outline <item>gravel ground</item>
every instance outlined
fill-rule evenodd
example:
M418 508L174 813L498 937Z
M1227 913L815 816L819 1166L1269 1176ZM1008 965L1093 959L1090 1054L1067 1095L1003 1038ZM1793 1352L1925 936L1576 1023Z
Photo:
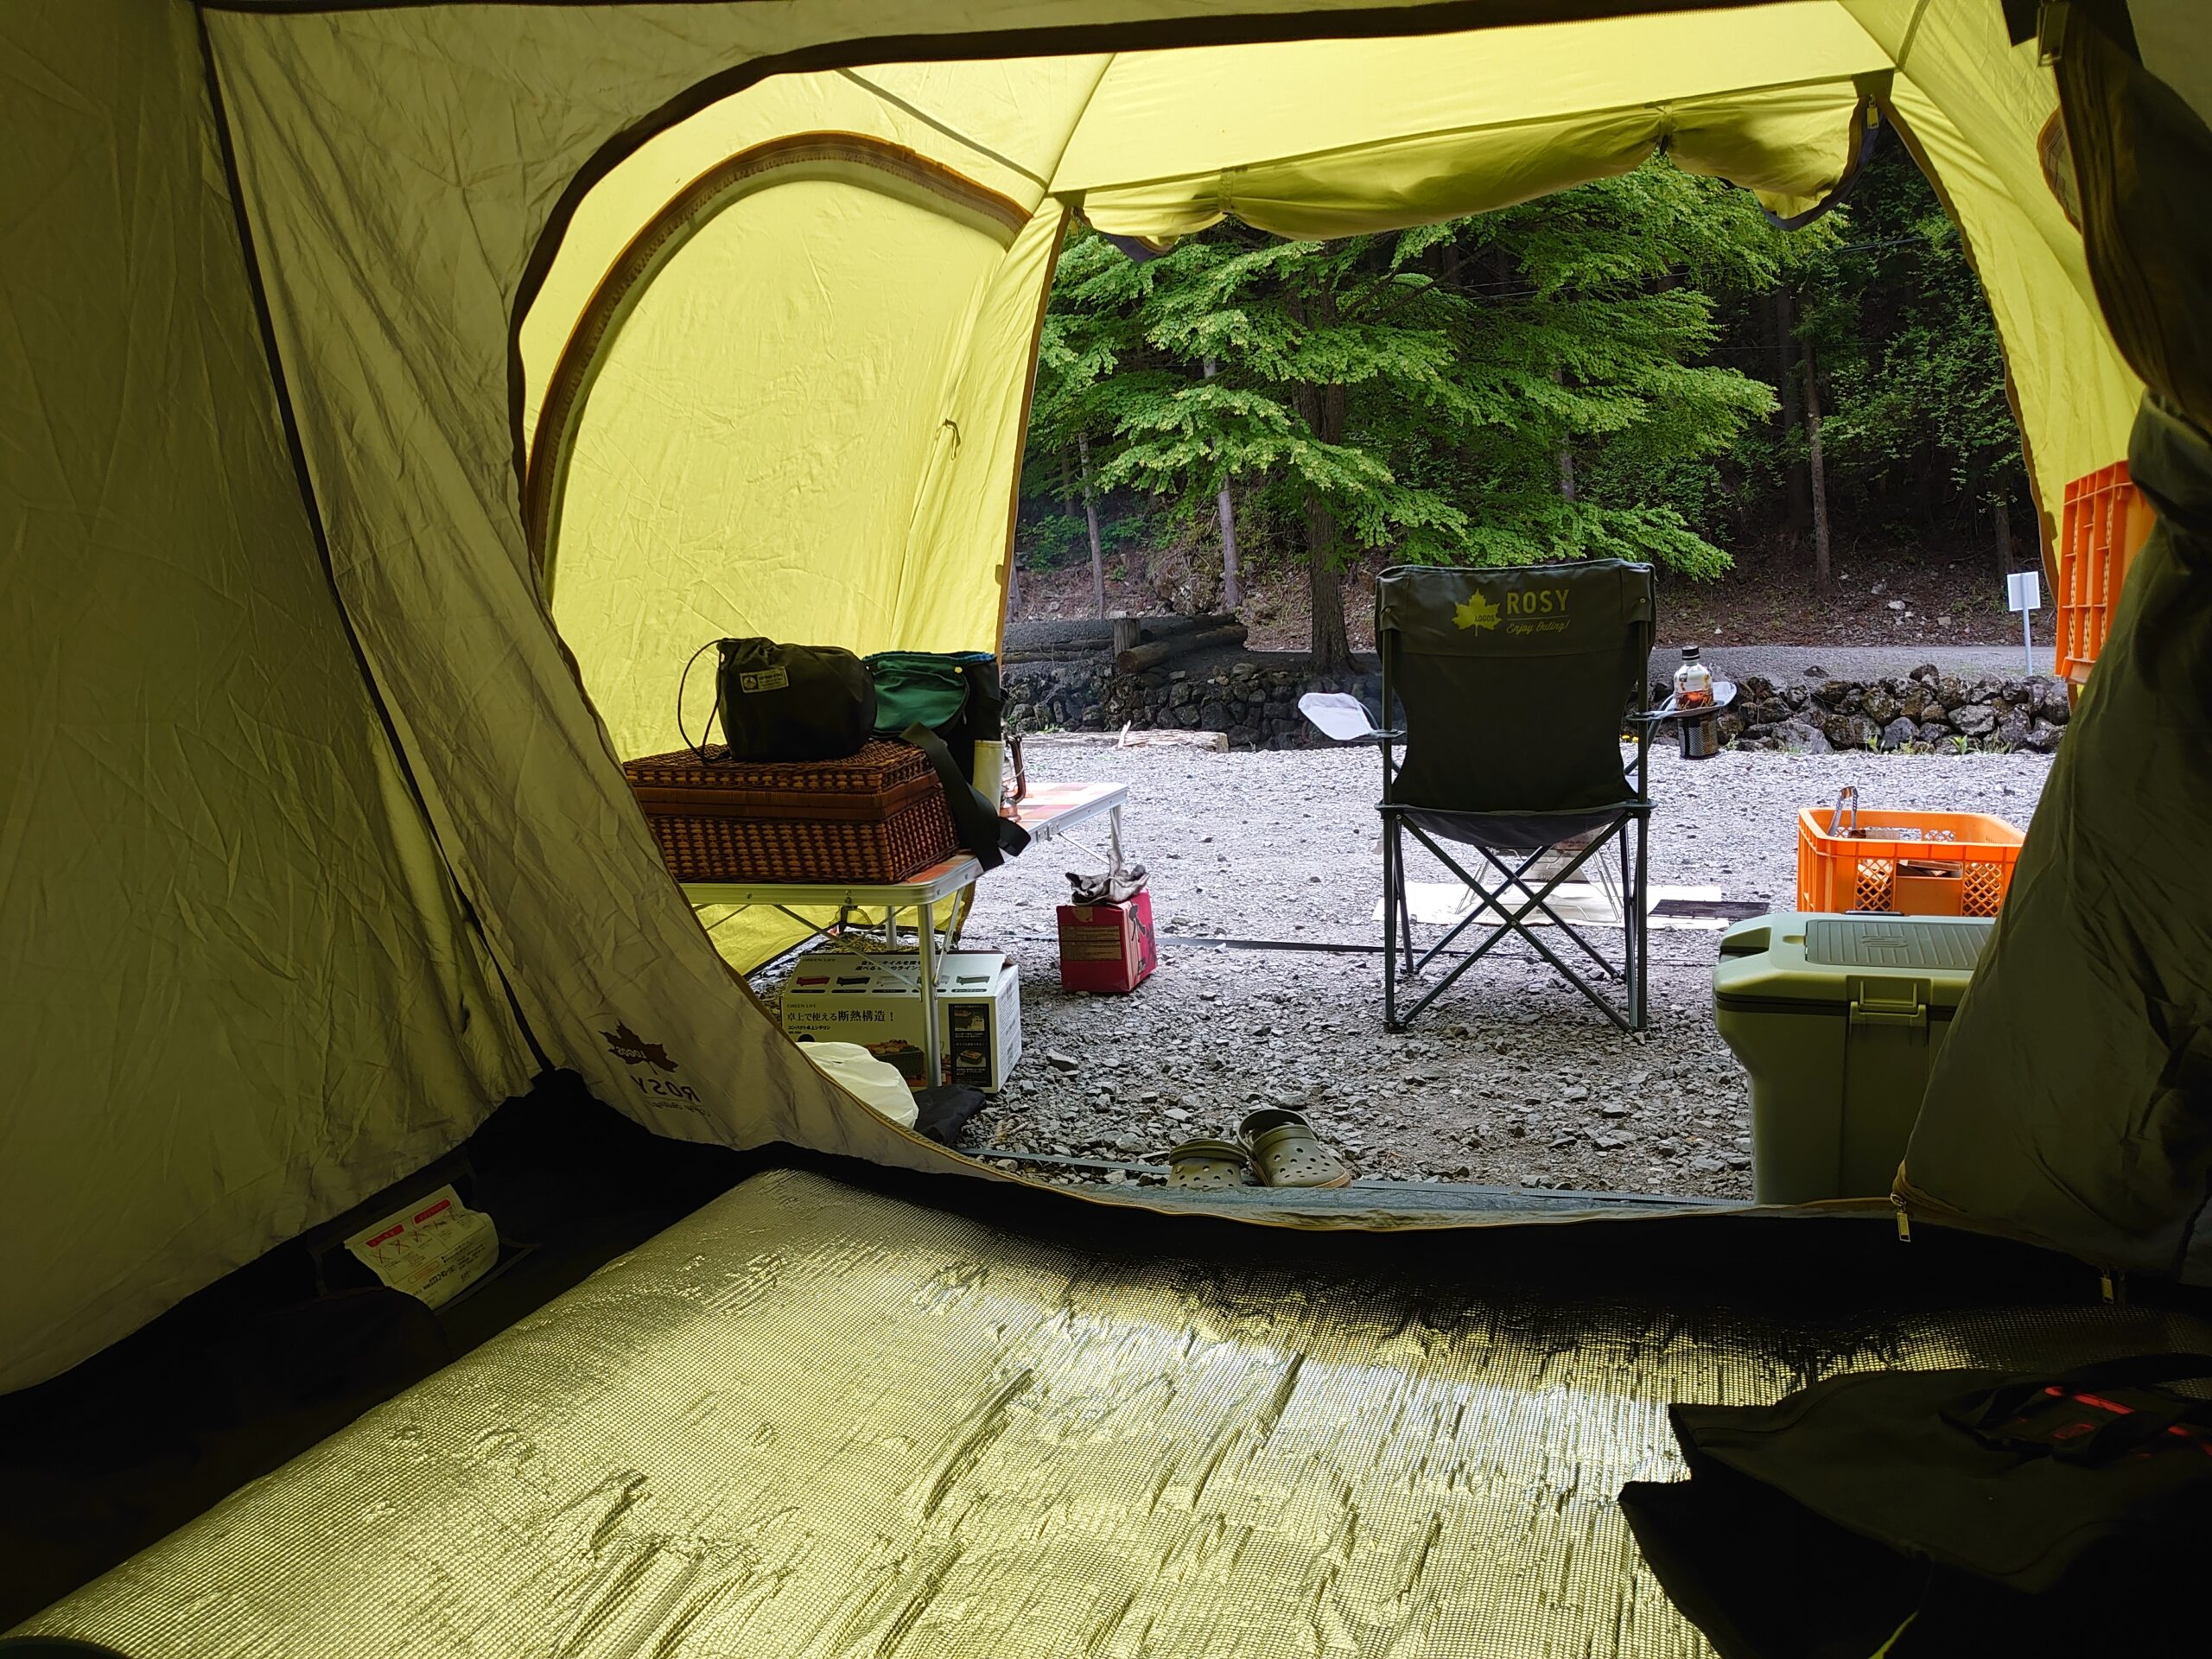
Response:
M1892 646L1705 645L1700 655L1717 674L1738 681L1749 675L1762 675L1778 686L1816 683L1828 679L1864 680L1906 675L1923 664L1933 664L1944 674L1970 679L1984 675L2018 678L2025 672L2022 651L2017 641L2009 646L1934 647L1909 642ZM1651 658L1651 678L1656 682L1670 681L1680 659L1680 642L1656 648ZM2046 641L2033 652L2034 673L2046 676L2052 671L2052 650Z
M1745 1077L1713 1027L1709 980L1719 931L1655 928L1650 933L1652 1028L1623 1036L1523 944L1512 942L1472 969L1403 1035L1382 1030L1379 956L1200 946L1177 936L1372 944L1380 939L1376 760L1371 750L1233 753L1030 742L1031 777L1128 783L1124 826L1129 856L1148 866L1162 966L1128 997L1062 994L1058 982L1054 907L1067 898L1064 870L1104 866L1077 843L1104 843L1104 821L1011 862L981 883L964 948L1003 950L1020 964L1025 1053L1015 1079L969 1126L967 1145L1135 1163L1196 1135L1232 1135L1243 1114L1266 1103L1299 1105L1366 1178L1749 1198L1749 1097ZM1659 750L1652 761L1651 878L1656 884L1719 886L1726 897L1786 909L1794 899L1796 811L1855 783L1865 810L1980 810L2025 826L2050 764L2045 756L1725 753L1699 763ZM1433 863L1411 879L1442 880Z

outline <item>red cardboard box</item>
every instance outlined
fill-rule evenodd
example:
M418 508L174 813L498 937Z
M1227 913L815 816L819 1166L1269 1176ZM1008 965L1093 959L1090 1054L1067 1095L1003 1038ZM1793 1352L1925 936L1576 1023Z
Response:
M1159 962L1148 890L1119 904L1064 905L1058 908L1061 985L1065 990L1126 994L1154 972Z

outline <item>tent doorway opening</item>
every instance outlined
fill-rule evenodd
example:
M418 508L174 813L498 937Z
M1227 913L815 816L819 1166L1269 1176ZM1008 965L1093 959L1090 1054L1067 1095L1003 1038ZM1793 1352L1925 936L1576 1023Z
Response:
M677 669L703 640L751 634L869 649L985 647L997 640L1033 365L1056 257L1075 226L1109 230L1137 258L1227 218L1287 237L1336 237L1427 222L1633 170L1662 149L1675 166L1745 182L1784 226L1812 219L1851 179L1894 88L1860 33L1797 28L1821 7L1750 23L1757 49L1706 75L1697 114L1583 111L1516 91L1565 38L1542 29L1513 32L1517 70L1483 37L1481 99L1414 59L1469 67L1473 39L1269 47L1243 62L1258 91L1226 106L1223 130L1180 148L1138 129L1214 85L1203 49L776 76L671 123L606 164L543 251L543 277L517 327L525 515L552 615L619 757L666 752L707 725L709 689L678 709ZM1487 1188L1498 1203L1546 1191L1747 1198L1751 1160L1742 1077L1708 1025L1707 931L1660 933L1656 1034L1622 1049L1526 951L1506 952L1504 986L1474 976L1465 1001L1369 1053L1375 951L1241 953L1234 944L1193 944L1147 997L1173 1012L1105 1023L1096 1054L1078 1010L1034 1024L1027 1070L957 1147L999 1167L1095 1184L1152 1188L1179 1129L1226 1131L1249 1106L1294 1103L1323 1117L1370 1178ZM1319 945L1370 932L1371 785L1345 777L1330 864L1317 883L1271 867L1277 843L1312 842L1313 802L1278 825L1185 800L1173 831L1141 850L1178 912L1166 936ZM1050 1013L1052 872L992 877L969 938L1023 957L1033 1011ZM1430 90L1406 113L1332 114L1333 143L1281 119L1344 49L1377 56ZM777 963L804 934L790 914L759 906L700 914L719 955L742 974ZM1743 864L1741 890L1789 902L1782 844ZM1778 822L1836 782L1755 779ZM1737 799L1680 799L1685 840L1745 810ZM1981 790L2024 818L2041 770ZM1259 1004L1198 1001L1202 963ZM1704 893L1713 857L1686 855L1675 887ZM1227 920L1230 893L1265 897L1257 918ZM1235 859L1192 823L1244 831ZM1323 934L1317 900L1346 910ZM779 974L753 979L772 1007Z

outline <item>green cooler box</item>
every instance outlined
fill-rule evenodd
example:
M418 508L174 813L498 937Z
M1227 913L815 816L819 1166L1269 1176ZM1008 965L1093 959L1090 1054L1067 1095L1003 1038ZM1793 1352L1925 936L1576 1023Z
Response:
M1760 1203L1787 1204L1887 1195L1919 1109L1929 1070L1993 924L1986 919L1785 912L1739 922L1724 934L1713 976L1716 1025L1751 1079L1754 1194Z

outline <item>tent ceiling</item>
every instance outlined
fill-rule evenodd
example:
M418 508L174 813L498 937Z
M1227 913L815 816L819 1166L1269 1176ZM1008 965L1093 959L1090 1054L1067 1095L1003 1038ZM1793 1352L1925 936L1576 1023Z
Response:
M1141 238L1189 234L1230 215L1284 236L1328 237L1457 218L1631 168L1663 143L1681 165L1745 184L1783 214L1805 211L1834 190L1848 168L1862 94L1885 86L1891 59L1834 0L1791 0L1743 10L1400 37L1362 38L952 63L906 63L774 76L657 134L620 162L584 199L522 327L525 442L532 442L545 383L577 319L617 255L686 184L728 156L795 132L854 132L901 145L1018 201L1058 196L1103 230Z

